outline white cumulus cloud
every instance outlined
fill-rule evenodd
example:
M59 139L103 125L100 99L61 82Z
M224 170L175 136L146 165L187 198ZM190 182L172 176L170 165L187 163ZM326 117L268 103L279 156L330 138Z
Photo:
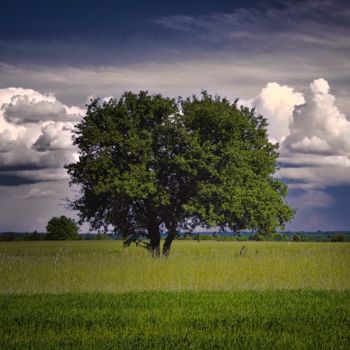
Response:
M268 128L270 137L280 142L289 132L289 125L292 119L294 109L296 105L303 104L305 101L303 95L299 92L297 92L292 88L285 85L280 85L275 82L271 82L266 85L251 103L256 108L258 112L266 117L270 123Z
M41 133L40 135L33 145L33 149L34 149L40 152L44 152L49 150L53 150L68 149L73 148L72 141L72 131L75 125L61 122L51 122L41 126Z
M30 99L25 95L23 96L14 96L10 103L2 105L5 119L10 123L16 124L35 123L49 120L56 121L73 121L81 119L79 114L68 114L68 108L60 102L56 100L52 101L48 100L44 100L39 102Z
M316 79L310 85L309 90L305 95L305 103L295 107L292 120L289 127L290 131L282 146L282 154L292 157L297 157L301 154L322 154L326 156L337 156L340 160L339 156L343 157L344 161L342 165L347 166L350 159L350 122L344 113L340 112L335 103L335 97L331 94L328 82L323 79Z
M20 173L21 178L26 176L34 180L41 177L38 172L43 171L43 169L55 169L60 170L65 163L73 161L74 148L72 144L72 130L76 122L82 118L84 110L76 106L68 106L59 101L52 93L44 94L31 89L15 88L7 88L5 89L0 89L0 175L5 176L8 171L18 172L28 169L36 169L37 174L29 173Z
M248 101L249 107L256 107L257 112L264 115L268 119L269 125L269 133L271 140L281 141L280 155L281 168L276 175L287 180L291 189L298 189L303 192L291 198L291 204L303 208L322 208L333 204L333 199L326 193L326 189L331 186L350 185L350 123L345 114L338 109L335 96L331 92L329 84L325 79L321 78L313 81L306 92L301 93L288 86L282 86L277 83L268 83L255 98Z

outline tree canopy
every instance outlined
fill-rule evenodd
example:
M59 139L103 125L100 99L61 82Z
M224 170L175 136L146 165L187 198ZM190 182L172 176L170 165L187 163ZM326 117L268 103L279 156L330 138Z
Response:
M112 99L102 102L95 98L87 107L86 117L75 128L74 143L79 149L79 160L66 166L71 179L71 185L80 185L81 191L77 198L71 201L71 207L79 212L80 221L90 223L91 229L113 231L125 238L126 242L136 241L142 237L148 239L147 247L155 256L160 254L160 231L164 232L166 236L162 254L168 255L173 240L179 230L190 230L197 226L217 226L235 231L250 230L265 234L273 232L292 218L294 211L283 202L287 192L287 186L273 176L277 169L278 146L268 141L266 119L247 108L237 106L237 100L233 103L203 91L201 96L175 100L142 91L138 94L125 92L119 100Z
M46 238L50 240L75 240L80 239L78 232L78 227L74 220L65 216L61 216L59 217L54 217L49 220L46 227L47 233Z

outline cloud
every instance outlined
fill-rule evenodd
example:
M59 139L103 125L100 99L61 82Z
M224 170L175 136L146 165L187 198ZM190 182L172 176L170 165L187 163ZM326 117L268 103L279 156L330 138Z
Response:
M281 141L279 162L280 168L276 175L288 182L289 189L298 191L298 195L292 194L289 198L290 205L300 209L324 208L333 206L335 199L326 192L329 187L350 186L350 122L344 113L340 112L337 106L335 97L332 93L328 82L324 78L313 80L305 92L299 92L288 86L270 82L253 98L244 103L250 107L256 107L257 112L264 115L268 119L269 125L269 135L272 140Z
M321 78L313 81L310 85L309 90L305 95L305 103L296 107L294 112L292 121L290 125L290 132L283 144L284 152L293 151L303 153L315 153L329 155L350 157L350 121L346 118L345 114L341 113L335 104L335 97L329 92L329 85L327 81Z
M0 196L1 200L0 211L0 231L18 231L29 232L35 230L41 232L45 232L45 227L50 217L63 215L70 216L75 214L70 210L66 209L64 198L70 195L70 191L67 180L62 181L38 182L30 184L22 184L19 186L0 186Z
M326 188L331 186L350 185L350 122L345 115L337 108L335 96L331 94L329 83L324 79L320 78L313 81L304 95L305 103L295 105L289 127L289 131L281 145L280 156L281 167L277 175L291 182L291 187L305 190Z
M57 197L57 193L55 191L51 190L43 190L39 188L33 188L29 190L29 192L18 198L24 199L43 198Z
M331 151L331 149L327 142L323 140L316 136L312 136L311 138L307 137L305 137L301 140L294 142L290 143L290 148L294 151L300 152L303 153L317 153L324 154L327 152Z
M350 42L348 35L350 9L344 2L335 0L327 1L320 1L306 0L302 2L283 2L277 7L268 3L252 8L241 7L232 12L203 14L193 16L185 15L176 15L156 18L155 23L165 28L187 34L191 33L195 41L200 37L207 40L214 41L218 39L235 40L239 39L244 43L248 40L252 43L256 42L265 43L273 37L274 41L269 43L268 49L277 44L286 47L292 42L296 46L305 45L314 47L332 45L333 48L349 48Z
M294 197L290 200L290 204L298 208L298 209L319 208L326 208L331 206L334 202L334 198L329 194L323 191L317 190L310 190Z
M41 181L46 178L45 169L56 172L56 178L61 178L60 172L64 164L73 161L74 148L72 144L72 130L77 120L81 119L84 112L81 108L74 106L67 106L63 104L52 94L43 94L32 89L14 88L0 89L0 185L21 184L21 178L24 183ZM14 181L8 179L12 174Z
M74 127L74 123L70 125L66 123L56 122L49 122L51 123L42 126L40 135L33 145L32 148L40 152L44 152L50 150L56 150L73 149L72 138L72 131Z
M66 171L62 168L29 169L21 169L19 166L18 169L13 169L4 171L0 171L0 186L19 186L23 184L31 184L45 182L55 182L68 179L68 175Z
M44 101L36 102L28 98L25 94L24 96L16 96L12 98L11 103L2 105L2 109L4 110L4 118L10 123L16 124L35 123L49 120L52 121L76 121L80 119L82 115L73 114L69 114L66 107L60 102L56 100L52 101Z
M12 144L11 137L11 133L9 130L5 130L1 132L0 133L0 153L2 153L9 152L13 146Z
M287 86L281 86L276 83L268 83L254 99L250 100L251 105L255 104L258 112L263 114L268 118L272 132L269 134L278 139L283 140L280 151L281 168L277 175L291 182L290 188L313 189L336 185L350 185L349 173L350 167L350 122L344 113L340 112L336 105L336 100L330 91L329 83L324 79L320 78L313 81L305 94L298 92ZM279 129L274 134L274 129L277 125Z
M270 137L275 140L280 141L289 134L289 125L292 119L293 113L295 106L305 103L304 96L300 92L296 92L293 88L285 85L280 85L275 82L269 82L254 99L250 100L247 104L255 108L261 114L268 119L269 123L268 129Z
M321 165L315 166L303 166L289 167L285 166L281 168L278 172L278 176L279 176L288 182L294 183L294 188L298 187L303 188L305 184L309 184L307 185L314 188L324 188L332 186L350 185L350 179L349 174L350 170L350 166L341 164L334 166L319 164Z

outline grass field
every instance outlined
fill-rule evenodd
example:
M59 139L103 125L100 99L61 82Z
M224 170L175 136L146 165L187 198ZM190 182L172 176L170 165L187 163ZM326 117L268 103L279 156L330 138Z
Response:
M199 243L190 241L176 241L169 259L153 259L141 248L123 248L119 241L80 241L76 242L5 242L0 244L0 349L275 349L350 349L350 243L229 242L203 241Z
M199 243L191 241L176 241L169 259L154 259L142 248L133 247L125 249L119 241L73 241L69 242L13 242L0 243L0 293L65 293L149 291L217 290L308 289L350 290L350 243L243 242L223 242L203 241ZM244 245L243 254L239 254Z
M0 304L2 315L2 324L0 330L0 349L7 349L181 349L348 349L350 344L349 292L311 292L279 291L249 292L154 292L111 294L92 294L5 296L0 297Z

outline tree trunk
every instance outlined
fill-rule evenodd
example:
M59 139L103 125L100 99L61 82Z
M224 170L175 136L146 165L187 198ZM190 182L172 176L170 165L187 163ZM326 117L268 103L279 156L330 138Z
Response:
M147 228L149 236L150 242L149 249L152 254L152 256L157 257L161 256L160 255L160 234L159 225L155 219L149 221Z
M176 229L170 229L166 239L165 240L163 247L163 256L167 257L169 255L172 242L176 236Z

